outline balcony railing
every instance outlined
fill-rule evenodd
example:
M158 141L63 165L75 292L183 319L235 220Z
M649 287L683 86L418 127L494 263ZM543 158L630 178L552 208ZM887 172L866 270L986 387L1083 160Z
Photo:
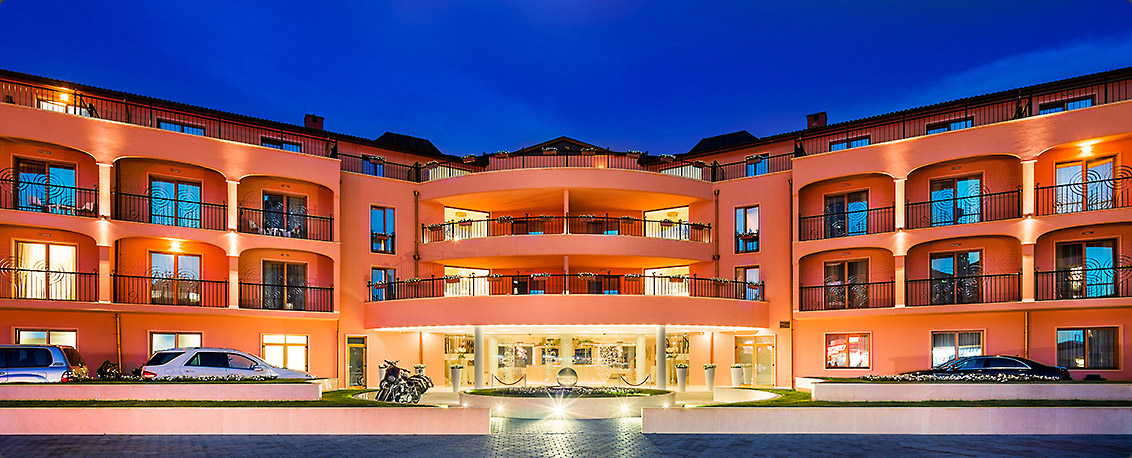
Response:
M1132 297L1132 265L1106 268L1080 268L1036 273L1036 300L1061 300L1118 297Z
M333 218L303 214L274 211L240 207L238 211L239 231L245 233L268 235L272 236L327 241L332 240L332 230Z
M587 216L527 216L525 217L504 217L481 220L462 220L430 225L422 225L422 243L473 238L521 235L567 234L615 235L691 241L705 243L710 242L711 224L694 223L660 220L647 220L629 217Z
M88 217L98 217L98 190L94 188L83 188L25 181L8 178L0 180L0 208L46 213Z
M1021 217L1021 190L992 193L907 204L905 225L909 229L976 223L986 221L995 221Z
M908 306L1012 302L1020 301L1021 297L1020 280L1021 274L998 274L911 280L906 281L906 301Z
M7 299L37 299L61 301L78 301L93 302L97 301L98 287L98 272L79 272L8 268L0 268L0 278L3 282L0 286L0 298Z
M1123 208L1132 206L1132 178L1116 178L1114 179L1098 180L1049 186L1040 186L1036 188L1036 214L1041 215L1048 215Z
M332 300L333 294L333 287L299 286L287 285L250 283L240 282L239 287L239 308L251 309L288 310L302 311L333 312Z
M745 282L720 279L674 276L611 275L607 274L554 274L494 275L483 277L451 277L399 280L386 283L368 284L371 301L442 297L521 295L559 295L566 294L680 296L732 299L758 301L763 300L763 283Z
M227 206L223 204L217 204L194 201L121 193L114 193L114 199L113 218L119 220L174 226L215 230L227 230Z
M819 286L800 286L800 305L799 310L804 311L879 308L894 307L894 281L882 282L838 284L831 284Z
M833 213L799 218L799 239L803 241L823 239L888 232L894 231L895 227L894 213L895 207L888 207Z
M228 281L206 280L186 278L113 275L114 303L193 306L214 307L228 307Z

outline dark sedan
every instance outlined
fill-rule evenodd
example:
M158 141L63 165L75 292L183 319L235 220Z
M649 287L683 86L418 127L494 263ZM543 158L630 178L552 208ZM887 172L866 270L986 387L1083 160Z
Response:
M1059 380L1073 380L1067 368L1044 365L1035 361L1013 356L991 355L989 356L980 356L966 357L955 359L929 370L909 372L904 374L909 375L960 376L965 375L995 375L1002 374L1026 376L1034 376L1055 377Z

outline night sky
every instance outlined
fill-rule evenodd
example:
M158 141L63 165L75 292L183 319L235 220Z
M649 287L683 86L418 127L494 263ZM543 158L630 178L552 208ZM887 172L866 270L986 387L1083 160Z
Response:
M702 137L744 129L759 137L804 128L804 114L828 110L831 123L952 99L1132 65L1132 4L1128 0L1026 1L715 1L565 0L292 2L288 1L94 1L8 0L0 2L0 68L41 75L297 124L306 112L326 116L326 129L371 138L390 131L428 138L446 153L459 155L518 148L563 135L619 150L638 149L658 153L684 153Z

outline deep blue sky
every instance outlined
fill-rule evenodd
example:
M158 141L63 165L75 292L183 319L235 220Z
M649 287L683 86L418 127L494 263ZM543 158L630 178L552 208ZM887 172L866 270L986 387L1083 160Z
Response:
M564 134L618 150L639 149L659 153L686 152L702 137L744 129L760 137L804 127L804 114L825 110L832 123L950 99L1132 65L1132 4L1127 0L1023 1L738 1L548 0L442 1L426 0L335 2L222 0L118 2L108 1L5 0L0 5L0 67L298 124L307 111L326 116L326 129L372 138L388 130L428 138L446 153L463 154L519 148Z

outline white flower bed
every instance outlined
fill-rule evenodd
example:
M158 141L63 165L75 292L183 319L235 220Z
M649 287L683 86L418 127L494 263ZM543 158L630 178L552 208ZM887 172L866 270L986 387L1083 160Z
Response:
M1058 377L1049 376L1006 374L997 374L991 375L985 374L923 375L901 374L899 375L867 375L860 377L861 380L887 382L961 382L984 383L993 382L998 383L1021 382L1054 381L1059 381Z

